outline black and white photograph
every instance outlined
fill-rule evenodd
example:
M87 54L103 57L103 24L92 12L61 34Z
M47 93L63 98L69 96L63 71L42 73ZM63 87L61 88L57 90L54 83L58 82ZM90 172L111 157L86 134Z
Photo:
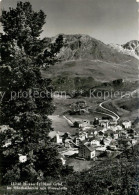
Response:
M0 0L0 195L139 195L139 0Z

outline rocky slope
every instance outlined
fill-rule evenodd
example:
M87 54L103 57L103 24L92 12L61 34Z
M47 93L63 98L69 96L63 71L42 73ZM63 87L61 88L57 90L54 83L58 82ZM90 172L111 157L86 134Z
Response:
M64 45L61 50L58 56L62 61L75 60L81 60L85 59L100 60L110 62L116 62L116 63L120 62L124 60L128 60L130 59L128 55L121 53L121 51L117 50L116 49L109 46L100 41L89 36L87 35L83 35L78 34L74 35L63 35L64 41ZM55 37L54 37L53 40L57 38Z
M135 40L131 40L133 41L130 41L123 45L114 44L110 44L109 47L114 49L119 52L123 54L129 55L134 57L138 59L139 59L139 41Z
M135 40L131 40L133 41L130 41L123 45L123 48L126 49L133 51L134 51L134 52L139 58L139 41Z

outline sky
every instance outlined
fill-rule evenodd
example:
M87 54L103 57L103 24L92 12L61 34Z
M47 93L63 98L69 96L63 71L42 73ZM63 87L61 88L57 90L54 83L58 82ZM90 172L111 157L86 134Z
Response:
M39 10L41 9L47 14L46 23L44 26L44 30L41 36L44 37L49 37L54 36L61 33L68 34L85 34L89 35L106 43L114 43L121 44L125 43L129 41L138 39L138 6L136 0L29 0L32 5L34 10ZM18 0L1 0L1 9L7 9L10 7L15 7ZM27 0L21 0L24 2Z

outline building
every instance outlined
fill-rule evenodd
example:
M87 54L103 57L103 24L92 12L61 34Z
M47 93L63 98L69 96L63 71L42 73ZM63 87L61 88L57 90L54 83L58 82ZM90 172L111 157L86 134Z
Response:
M114 132L114 138L115 140L118 139L119 136L117 132Z
M133 145L137 144L137 140L133 139L131 139L131 144Z
M87 107L87 104L85 100L80 101L76 102L76 106L77 105L81 108L83 108Z
M131 121L126 121L122 122L122 125L124 129L128 129L131 128L132 124Z
M97 135L98 134L98 130L97 132L96 128L90 127L86 127L82 129L86 134L87 136L86 135L87 139L89 137L93 137Z
M56 143L57 144L62 144L63 142L63 137L64 133L62 132L55 132L55 134L53 138L52 137L52 141Z
M119 131L118 136L120 138L128 138L129 136L127 132L128 131L123 130L121 131Z
M116 126L117 125L117 121L110 121L109 124L109 126Z
M101 127L108 128L109 126L109 120L99 120L99 124Z
M77 137L75 137L73 141L78 147L80 144L80 139Z
M112 138L110 137L106 137L108 138L104 138L103 141L105 146L109 146L112 140Z
M75 121L74 123L74 127L82 128L91 126L91 125L89 120L84 120L80 121Z
M87 159L95 159L96 155L96 149L97 147L93 145L89 142L83 142L80 144L79 151L79 157Z
M79 139L82 141L86 139L87 137L88 139L88 134L85 132L80 132L79 135Z
M89 141L92 145L100 146L101 144L100 143L100 139L98 138L90 138Z
M114 134L113 130L109 129L106 131L105 130L104 136L109 137L107 136L114 138Z

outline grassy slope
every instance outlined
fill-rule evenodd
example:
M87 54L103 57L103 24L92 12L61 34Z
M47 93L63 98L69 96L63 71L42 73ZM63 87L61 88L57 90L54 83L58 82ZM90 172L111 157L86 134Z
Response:
M121 120L126 120L126 119L134 121L137 117L139 113L139 102L138 98L137 98L127 97L129 98L125 98L111 101L110 103L106 103L105 106L107 108L117 113L121 118Z
M95 60L81 60L64 62L54 65L56 66L49 67L51 68L47 71L42 71L43 76L46 77L50 77L55 78L59 76L63 77L65 76L73 78L78 77L92 77L96 80L98 80L102 82L105 81L110 81L121 78L123 79L130 80L137 80L138 78L138 61L134 59L131 59L131 61L124 61L120 63L116 64L117 63L99 61Z

